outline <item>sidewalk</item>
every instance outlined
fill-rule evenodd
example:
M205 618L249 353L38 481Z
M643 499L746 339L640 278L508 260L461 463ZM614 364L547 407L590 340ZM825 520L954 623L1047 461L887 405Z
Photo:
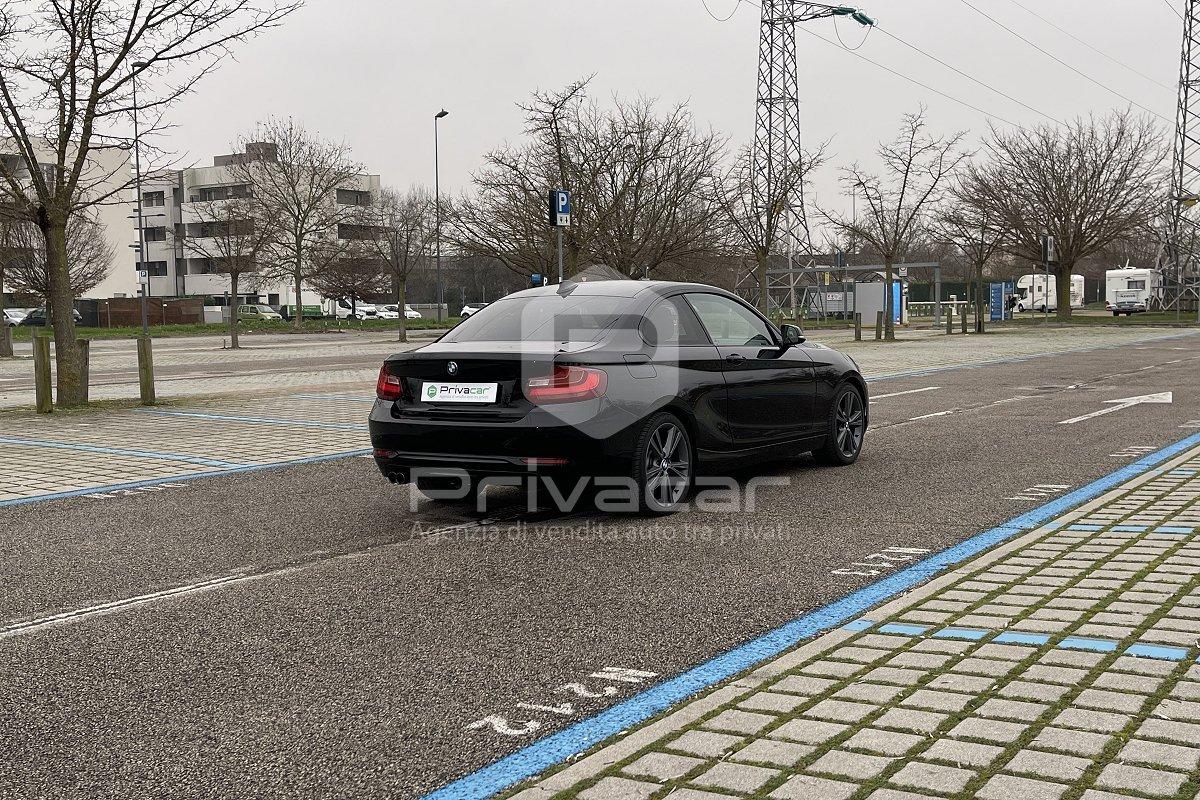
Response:
M582 800L724 800L735 798L912 800L937 797L1031 800L1195 797L1200 786L1200 672L1197 660L1200 623L1200 451L1199 446L835 631L806 644L641 728L516 794L520 800L578 797Z

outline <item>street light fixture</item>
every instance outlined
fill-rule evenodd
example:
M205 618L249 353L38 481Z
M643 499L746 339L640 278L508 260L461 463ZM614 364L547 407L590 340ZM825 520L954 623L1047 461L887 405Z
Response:
M435 255L437 290L436 294L437 310L437 319L440 323L443 319L443 288L441 262L440 196L440 174L438 148L438 121L450 113L443 108L434 116L435 138Z
M136 209L138 228L139 268L145 270L149 269L146 255L140 163L140 137L138 119L137 80L137 71L146 68L148 64L142 61L135 61L130 65L134 71L131 77L133 110L135 175ZM142 337L148 337L148 297L150 286L150 277L147 271L147 278L141 289Z

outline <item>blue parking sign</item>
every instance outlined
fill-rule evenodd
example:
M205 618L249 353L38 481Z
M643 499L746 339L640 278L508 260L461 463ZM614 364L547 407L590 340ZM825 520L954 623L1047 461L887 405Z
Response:
M571 209L570 192L560 189L554 189L549 192L549 223L555 227L569 227L571 223Z

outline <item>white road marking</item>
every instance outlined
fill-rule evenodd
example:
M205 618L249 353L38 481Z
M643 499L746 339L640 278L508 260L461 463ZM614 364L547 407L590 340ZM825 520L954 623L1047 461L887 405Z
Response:
M1062 421L1057 424L1073 424L1117 411L1143 404L1170 404L1174 401L1172 392L1168 391L1152 394L1120 399L1109 400L1103 401L1110 406L1094 412Z
M896 565L916 561L916 556L927 554L929 550L922 548L913 548L892 546L887 548L880 552L868 554L860 561L852 562L850 567L859 567L863 569L840 568L831 570L830 574L838 575L873 576L878 575L887 570L893 569Z
M934 386L922 388L871 396L870 399L872 402L876 400L892 397L926 392L940 389L942 387Z
M1125 458L1138 456L1153 452L1159 448L1151 446L1129 446L1117 452L1109 455L1113 458Z
M972 411L1031 398L1029 396L1022 395L998 400L980 406L976 406L965 408L958 408L958 407L943 411L935 412L910 418L908 421L915 421Z
M1050 484L1039 484L1020 491L1017 495L1005 498L1003 499L1018 501L1034 501L1045 500L1049 498L1062 493L1071 487L1070 485Z

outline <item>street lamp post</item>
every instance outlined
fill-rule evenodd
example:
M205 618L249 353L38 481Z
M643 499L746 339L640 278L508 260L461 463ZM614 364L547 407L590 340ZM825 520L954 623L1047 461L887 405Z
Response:
M138 228L139 268L145 271L149 269L146 255L144 231L143 202L140 165L140 140L138 120L137 77L136 71L147 67L146 62L136 61L131 66L135 71L131 80L132 87L134 142L136 208ZM146 281L141 287L141 303L142 337L148 337L148 297L150 286L150 277L147 271Z
M434 116L435 138L435 255L437 290L436 294L437 310L437 319L440 323L443 319L443 289L441 259L440 197L440 174L438 148L438 121L450 113L443 108Z

